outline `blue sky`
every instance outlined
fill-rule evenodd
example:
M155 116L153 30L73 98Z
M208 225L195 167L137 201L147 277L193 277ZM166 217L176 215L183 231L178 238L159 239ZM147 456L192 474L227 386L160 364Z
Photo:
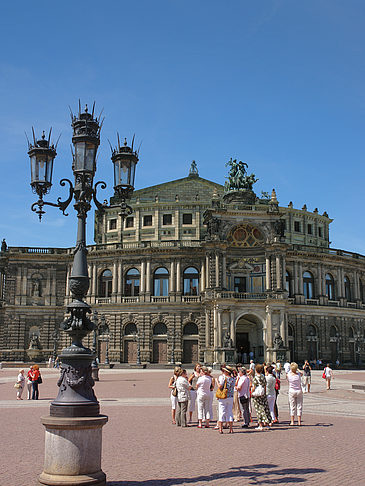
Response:
M29 186L29 162L24 131L30 132L33 124L38 133L52 126L56 136L61 133L54 173L54 186L48 199L53 200L65 194L56 183L61 177L71 177L69 104L76 112L78 99L90 104L95 100L99 109L104 108L105 120L99 152L97 179L104 179L109 184L101 199L112 196L112 166L107 139L116 140L116 131L129 138L135 133L142 146L136 178L136 189L186 176L192 159L196 159L201 177L223 183L227 172L225 162L232 156L246 162L259 179L255 187L256 192L276 190L280 205L286 206L291 200L298 209L306 203L309 210L327 211L334 220L331 226L332 246L365 254L365 231L363 222L365 79L365 3L361 0L309 0L302 2L287 0L246 1L186 0L90 1L60 2L3 2L0 23L1 49L0 62L0 132L2 177L0 195L2 211L0 234L12 246L73 246L75 238L74 213L66 218L57 209L49 208L41 224L29 208L35 198ZM88 242L92 244L93 212L89 215Z

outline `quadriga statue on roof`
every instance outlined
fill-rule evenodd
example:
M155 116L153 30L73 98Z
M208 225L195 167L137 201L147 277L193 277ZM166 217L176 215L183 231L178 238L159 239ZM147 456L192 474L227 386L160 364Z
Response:
M247 175L246 169L249 165L247 163L240 161L237 162L237 158L233 160L232 158L226 163L226 167L228 166L230 167L229 174L227 180L225 184L225 192L231 191L244 190L252 190L253 184L259 180L255 178L255 174Z

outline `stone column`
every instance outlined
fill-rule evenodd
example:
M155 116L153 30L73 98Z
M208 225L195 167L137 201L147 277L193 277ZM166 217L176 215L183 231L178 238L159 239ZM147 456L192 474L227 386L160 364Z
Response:
M119 260L118 265L118 291L117 289L118 296L118 300L120 303L122 295L123 291L123 271L122 262L123 261Z
M280 290L282 288L281 281L281 267L280 256L276 256L276 286L277 290Z
M298 265L297 261L294 261L293 265L294 271L294 295L299 294L299 286L298 269Z
M209 312L206 308L205 310L205 332L205 344L207 348L210 347L210 325Z
M204 292L205 288L205 265L203 260L201 263L200 280L200 291L203 292Z
M266 259L266 290L269 291L271 290L271 275L270 260L270 256L267 256Z
M213 319L214 337L214 348L220 347L219 342L218 320L218 310L216 305L214 305L213 315Z
M146 292L150 294L151 292L151 261L149 260L147 260L146 267Z
M118 275L117 270L117 263L115 260L113 264L112 284L112 302L115 302L116 300L117 288Z
M303 295L303 273L302 264L303 263L299 262L298 266L298 270L299 276L298 274L299 280L299 293Z
M215 258L215 286L218 287L219 287L219 255L220 254L216 253Z
M145 291L145 268L146 266L145 261L142 261L141 263L141 267L140 284L140 292L142 295Z
M175 291L175 262L172 260L170 264L170 292L174 293Z
M234 313L232 310L230 313L230 334L232 341L233 346L235 349L236 345L236 337L235 326Z
M227 279L226 262L226 256L227 255L223 254L222 263L222 287L225 289L227 289Z
M205 278L206 284L206 288L210 288L210 279L209 262L209 256L207 253L206 258L206 262L205 266L206 274L206 280Z
M179 259L176 263L176 291L177 293L181 293L181 263Z
M272 312L270 307L268 306L266 306L266 341L265 343L268 348L272 348Z
M217 310L218 326L218 346L221 347L222 345L222 312L219 310Z

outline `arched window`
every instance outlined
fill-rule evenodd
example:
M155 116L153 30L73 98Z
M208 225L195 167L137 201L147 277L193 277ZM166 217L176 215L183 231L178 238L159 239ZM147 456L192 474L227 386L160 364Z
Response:
M154 285L154 296L168 296L169 288L168 289L169 285L168 286L169 280L169 273L167 269L163 267L159 267L161 268L156 269L154 273L153 281Z
M317 331L315 327L316 326L310 325L308 327L307 336L313 336L311 337L317 336Z
M198 327L195 323L191 322L190 322L186 324L183 329L183 335L197 335L198 333Z
M345 299L346 297L347 301L350 301L351 303L351 284L349 279L346 275L344 279Z
M307 271L303 273L303 289L304 295L306 299L313 299L314 295L314 280L313 275L309 272Z
M105 269L102 273L99 280L99 297L110 297L112 292L112 273L109 269Z
M138 296L139 294L140 282L140 275L139 271L135 268L131 268L126 274L125 281L125 295L128 296Z
M165 324L161 322L159 322L154 326L153 331L153 335L166 335L167 333L167 328Z
M124 334L127 335L132 335L137 334L137 329L136 324L132 323L128 323L125 328Z
M288 336L290 337L294 337L294 330L292 325L288 324Z
M183 277L183 289L184 295L198 295L199 291L199 273L197 269L193 267L188 267L188 268L184 270Z
M326 296L327 296L329 300L335 300L335 288L334 279L332 275L330 274L326 274L325 279Z
M286 270L285 284L285 288L288 293L288 296L291 297L292 295L292 286L291 282L292 282L290 273L287 271Z
M337 331L335 326L331 326L330 331L330 337L336 337Z

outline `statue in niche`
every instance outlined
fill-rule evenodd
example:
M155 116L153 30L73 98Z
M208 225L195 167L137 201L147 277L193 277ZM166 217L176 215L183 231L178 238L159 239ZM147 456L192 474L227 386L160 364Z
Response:
M229 333L227 330L224 335L223 342L223 347L226 348L231 348L233 347L233 343Z
M282 338L279 333L275 333L275 335L273 341L274 349L280 349L284 348L284 343Z
M7 244L5 240L5 237L2 241L1 246L1 252L6 252L7 250Z
M35 297L39 297L41 296L41 292L40 279L39 281L38 279L34 281L32 287L32 295Z
M285 235L285 221L283 220L277 220L273 223L274 229L274 230L277 236L284 237Z
M221 223L221 222L218 218L214 217L211 217L207 223L207 239L212 240L218 240L220 239L219 234Z
M29 349L40 349L40 345L38 335L35 333L33 333L30 338L30 342Z

